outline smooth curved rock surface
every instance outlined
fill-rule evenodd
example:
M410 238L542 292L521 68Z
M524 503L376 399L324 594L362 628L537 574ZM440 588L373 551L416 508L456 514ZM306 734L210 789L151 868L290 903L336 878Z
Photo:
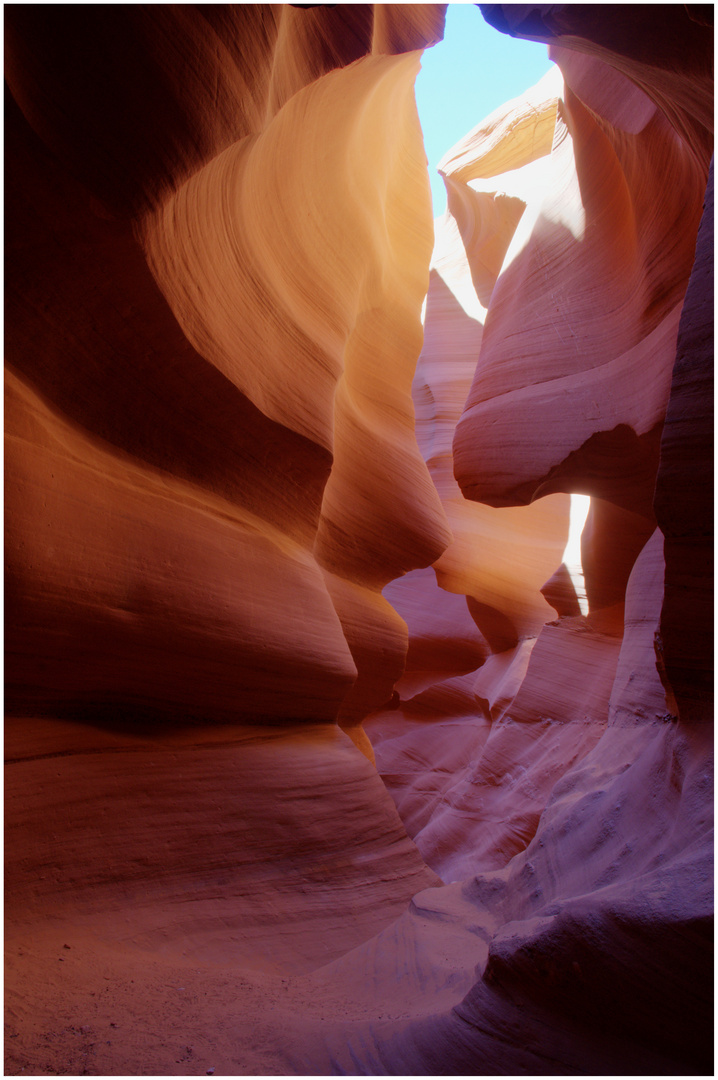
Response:
M52 906L52 922L59 932L84 937L90 932L142 959L142 953L174 954L201 963L218 961L274 974L311 970L364 941L398 915L416 890L438 882L406 836L374 769L335 725L271 726L228 725L148 734L139 730L88 728L76 722L36 719L29 736L26 721L9 722L5 740L8 760L7 909L17 938L19 925L25 931ZM330 917L331 889L340 876L352 902ZM30 809L24 793L30 783L37 793ZM368 786L373 788L371 818L366 808ZM109 788L113 804L102 804Z
M464 265L453 290L442 280L440 317L457 325L453 342L478 356L474 381L454 443L454 463L465 495L499 505L528 501L547 490L584 491L595 496L581 543L590 616L562 618L521 642L483 632L494 649L475 677L474 692L483 722L455 695L452 719L418 712L418 701L445 702L428 690L395 713L370 719L379 768L425 858L450 881L473 876L477 914L470 931L491 942L481 979L461 1004L431 1022L371 1023L360 1036L372 1072L441 1073L448 1057L456 1073L613 1071L648 1072L710 1068L709 956L712 930L712 745L699 670L712 640L695 590L700 579L709 598L712 576L702 557L711 503L700 500L710 457L697 398L695 416L688 402L704 383L701 363L712 325L701 308L708 284L708 214L690 288L691 308L682 308L706 172L706 131L676 140L706 115L705 38L695 50L696 81L662 109L673 72L654 71L648 88L628 59L608 69L606 53L585 40L551 48L569 86L556 89L555 75L487 120L444 160L450 217L440 226L449 269ZM567 316L577 277L567 270L572 249L590 276L607 264L597 253L604 241L615 247L619 275L631 264L607 209L591 235L571 236L549 256L548 212L530 210L537 192L566 215L574 185L577 233L610 190L610 168L600 164L599 143L612 138L623 156L618 183L625 199L633 181L640 204L667 232L646 265L665 280L634 325L635 345L573 378L554 366L563 349L537 302L543 283L562 280L557 312ZM675 208L642 202L652 183L662 190L665 176L627 136L664 139L681 161L685 182L668 195ZM632 285L597 328L584 308L575 355L580 364L601 353L636 300ZM561 116L571 118L571 138L598 125L589 165L582 151L548 184L549 159L562 151ZM684 1009L676 1020L654 963L665 934L667 964L678 966ZM523 487L515 479L565 437L568 457L547 469L548 482ZM683 710L671 690L659 620L678 631L672 645ZM688 190L693 220L682 254L675 244L679 192ZM663 567L663 539L653 512L653 488L669 529L676 587ZM438 409L422 443L427 461L450 429ZM698 475L690 478L679 461L678 424L698 457ZM594 19L598 9L531 9L542 19ZM692 344L693 374L679 358L674 372L679 319ZM672 515L671 472L682 477L683 528ZM505 19L523 19L522 35L543 37L522 9L506 7ZM329 1041L333 1062L348 1062L358 1051L355 1037L344 1052L336 1038ZM666 407L672 423L659 466L659 443ZM581 866L562 863L561 851L581 852ZM427 393L418 403L420 421L433 403ZM664 57L684 37L663 38ZM705 725L694 734L684 724L701 716ZM673 844L680 827L686 828L684 850ZM696 981L684 980L683 956ZM511 362L526 372L512 381ZM697 556L680 564L679 549ZM687 613L695 595L697 622ZM623 80L622 67L640 84Z
M661 442L661 461L654 501L657 519L665 538L666 584L660 631L661 666L683 717L701 719L712 702L714 653L713 570L714 547L713 488L713 373L714 347L712 298L714 293L712 252L713 246L714 183L712 162L703 216L697 242L695 263L681 318L671 395Z
M710 681L710 437L712 182L698 230L711 150L712 40L705 9L675 5L484 6L495 26L548 43L560 70L480 123L444 160L449 212L431 233L429 189L412 87L423 49L442 35L443 5L214 5L154 8L7 8L6 449L6 1074L432 1075L712 1073L712 757ZM588 614L578 614L564 563L570 491L594 496L582 543Z
M8 908L13 943L40 927L62 926L87 959L60 996L86 998L102 964L126 954L148 973L154 958L240 966L254 981L315 966L363 941L392 920L415 891L439 880L418 855L368 759L374 757L360 721L390 698L407 656L406 626L379 591L390 578L436 558L450 537L441 505L414 440L411 381L421 342L421 312L432 242L429 187L413 90L421 47L442 35L443 8L298 10L259 5L251 9L99 10L58 22L56 11L8 14L8 149L14 163L9 191L6 503L7 701L12 784ZM191 238L190 300L209 272L201 333L189 330L197 310L159 270L160 222L182 223L182 205L207 209ZM22 987L36 983L38 952L13 969L10 1017L24 1016ZM142 1070L125 1046L104 1068ZM312 124L315 140L335 154L332 168L307 147ZM64 1008L49 989L36 1014L51 1016ZM129 87L121 58L130 51L141 73ZM228 174L249 162L254 171L241 191ZM375 832L359 809L366 798L380 808ZM323 243L339 224L354 247ZM222 261L233 234L250 245ZM229 341L243 311L244 345ZM343 879L350 907L337 906L336 888ZM174 1072L177 1062L161 1056L157 1072ZM184 265L175 244L171 269L180 276ZM363 179L348 200L343 181ZM291 898L305 895L305 918Z
M452 529L453 540L434 564L438 583L444 589L470 597L469 608L479 628L495 651L512 647L522 637L535 634L554 613L540 591L561 560L568 533L568 499L559 495L537 502L534 506L494 508L465 500L453 476L452 439L468 393L481 346L486 310L475 287L471 251L481 266L489 261L497 243L504 249L509 237L497 238L492 206L487 224L482 217L478 237L467 241L467 227L462 228L451 182L449 186L450 215L435 224L436 239L426 306L424 343L414 379L418 441Z
M395 684L397 694L403 703L412 700L420 691L448 679L475 671L489 655L489 647L470 615L465 598L438 588L432 567L410 572L386 586L382 594L407 623L408 635L408 647L403 673Z
M9 375L6 387L6 608L13 630L6 657L7 706L27 712L37 708L139 706L206 719L232 719L239 712L258 718L332 719L356 677L356 669L320 571L306 550L234 505L110 451L51 412L24 382ZM286 611L286 597L293 597L292 615Z
M669 394L681 304L692 265L706 173L658 110L636 134L587 109L568 84L560 96L549 100L541 83L527 99L516 102L443 160L442 171L467 185L502 192L525 203L493 291L474 379L454 441L455 471L465 496L498 506L529 502L551 491L580 491L650 515L661 425ZM527 178L505 175L507 163L491 143L505 131L524 149L510 161L511 166L531 166ZM470 169L464 160L477 139L483 149ZM565 420L560 426L550 424L557 411ZM636 107L646 108L643 94Z
M34 655L43 654L48 672L36 688L45 708L56 702L164 704L213 720L232 716L333 719L357 676L340 624L347 624L363 669L341 721L354 725L389 698L405 659L400 627L377 593L386 580L435 558L450 538L443 512L413 438L410 384L422 334L419 316L431 243L428 185L412 88L419 61L415 53L369 56L302 86L257 137L240 139L205 165L158 210L133 222L144 241L154 275L178 317L175 323L125 227L94 219L81 190L52 163L15 112L11 134L37 200L43 195L45 231L35 222L30 249L18 223L33 211L26 187L13 188L18 225L8 250L18 260L8 288L16 311L8 360L49 405L90 431L72 450L74 472L49 509L43 492L55 477L54 458L42 435L35 468L21 448L22 481L10 475L8 495L38 489L35 499L12 511L8 543L8 595L18 630L8 658L9 705L31 709ZM150 504L135 506L134 488L177 490L175 476L192 484L178 499L196 505L195 515L218 514L215 556L186 548L193 526L168 510L159 525ZM313 122L315 136L334 148L335 168L307 153L302 142ZM42 573L23 537L27 530L36 544L49 530L55 539ZM282 580L286 556L306 566L307 584ZM97 552L72 579L72 553L83 553L85 532ZM343 277L327 248L306 241L333 235L333 250L347 251ZM354 216L348 212L341 177L354 173ZM432 20L419 11L405 33L420 37ZM49 251L53 273L40 282L33 268ZM213 578L212 557L225 559L226 586ZM68 306L76 314L71 334L57 333ZM23 335L21 317L40 323L40 337ZM127 380L127 362L144 395L133 400ZM164 649L162 625L174 626L178 643ZM329 683L301 704L326 666ZM186 43L185 13L168 33ZM116 273L97 281L99 259L109 260ZM282 691L281 654L295 673ZM94 657L89 680L73 656ZM312 190L314 203L292 201L292 193ZM91 442L96 435L112 444L98 455ZM60 610L73 633L55 633ZM141 425L128 424L126 410L143 412ZM328 595L322 569L340 580ZM192 656L176 677L177 652ZM110 526L110 512L137 525ZM282 624L268 652L272 618ZM43 77L27 64L20 80ZM258 8L255 29L266 26L267 13ZM95 517L103 521L104 536L92 536ZM136 459L112 461L113 448ZM140 34L132 12L125 31ZM266 180L276 159L275 189ZM385 207L381 228L376 225L376 207ZM125 129L114 131L117 154ZM291 595L292 617L280 610ZM52 108L36 127L52 122ZM295 266L282 256L294 250ZM384 147L374 137L383 127Z

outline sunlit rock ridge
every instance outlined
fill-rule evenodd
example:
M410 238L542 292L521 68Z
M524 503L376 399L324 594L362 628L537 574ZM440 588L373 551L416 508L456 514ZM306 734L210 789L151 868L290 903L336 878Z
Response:
M483 120L443 157L448 213L435 222L414 88L423 50L442 40L444 5L6 6L6 539L6 1074L429 1075L712 1074L712 57L710 5L485 5L474 13L503 33L547 43L556 67L539 83ZM581 544L587 614L564 564L571 492L592 496Z

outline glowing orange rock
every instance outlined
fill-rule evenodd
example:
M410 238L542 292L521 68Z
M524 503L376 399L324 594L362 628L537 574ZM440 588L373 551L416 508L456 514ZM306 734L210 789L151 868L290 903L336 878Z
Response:
M7 702L25 715L7 720L8 1071L173 1072L209 1053L216 1072L380 1074L709 1073L712 1060L712 786L708 628L710 437L712 186L683 309L710 152L712 35L700 6L485 5L493 23L551 44L563 71L483 122L445 161L450 207L430 274L429 193L411 89L422 47L441 35L441 5L114 7L8 9L7 234ZM583 543L589 615L553 614L566 599L561 563L570 490L595 495ZM409 389L422 338L419 313L429 277L424 349L415 380L418 451ZM359 722L366 720L385 786L373 766Z
M471 187L503 191L525 204L491 297L476 373L454 444L456 476L465 495L497 506L524 503L552 491L583 490L650 516L660 428L668 399L681 304L692 263L695 231L700 216L705 174L689 148L677 140L664 115L647 106L645 95L633 90L640 121L614 127L588 110L569 87L550 102L541 83L525 101L517 101L480 130L482 151L471 168L464 160L478 133L443 162L444 171ZM526 141L526 151L505 162L491 141L510 128L513 142ZM528 167L528 174L503 175L507 165ZM564 419L560 425L551 422L559 413Z

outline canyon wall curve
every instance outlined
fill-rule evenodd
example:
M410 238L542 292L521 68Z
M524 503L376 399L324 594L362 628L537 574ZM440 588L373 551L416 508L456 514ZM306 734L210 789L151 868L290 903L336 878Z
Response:
M555 66L539 83L477 123L441 160L449 207L432 225L430 185L413 87L425 51L443 38L445 4L250 5L6 6L6 375L5 418L6 1074L303 1075L689 1074L713 1072L712 471L713 282L712 8L697 5L479 5L474 13L502 33L546 43ZM572 493L592 497L581 541L587 612L583 612L564 561Z

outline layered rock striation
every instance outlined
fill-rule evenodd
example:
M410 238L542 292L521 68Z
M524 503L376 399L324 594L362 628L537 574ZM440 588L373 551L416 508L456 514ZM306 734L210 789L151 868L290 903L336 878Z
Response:
M7 1072L297 1074L693 1073L711 1071L712 788L711 671L712 36L704 8L484 5L484 17L501 31L548 42L556 67L541 83L485 119L443 158L449 211L432 229L428 178L413 90L421 53L443 34L443 5L7 8L6 539L6 754ZM572 492L592 496L581 548L587 612L563 562Z
M16 10L7 17L9 116L6 445L8 912L12 950L39 926L56 925L87 961L64 992L85 999L97 974L86 958L119 949L139 971L157 954L236 962L267 974L303 970L349 950L392 920L417 890L440 880L420 859L374 769L360 723L367 712L389 700L405 662L407 627L380 593L387 580L436 559L450 537L443 510L414 439L411 392L432 241L429 187L413 89L421 48L442 34L443 9L239 7L216 9ZM36 992L37 973L20 964L10 1015L19 1017ZM124 1048L101 1072L129 1071ZM65 1007L49 994L43 999L48 1017Z

